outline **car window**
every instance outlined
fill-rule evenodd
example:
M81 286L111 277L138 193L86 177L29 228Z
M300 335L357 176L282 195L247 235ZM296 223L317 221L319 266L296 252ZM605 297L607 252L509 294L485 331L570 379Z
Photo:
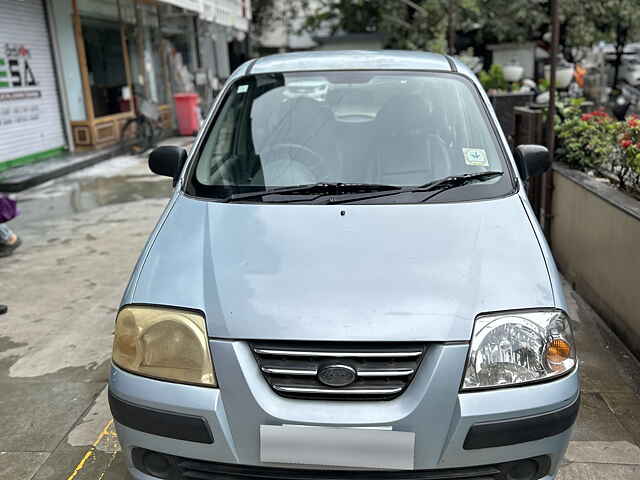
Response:
M231 87L197 157L197 162L188 187L196 195L218 198L237 192L321 183L381 184L402 187L422 185L449 176L495 171L508 173L479 184L473 183L442 196L438 201L495 197L509 193L514 188L504 157L475 87L461 75L408 72L387 72L351 71L255 75L241 80Z

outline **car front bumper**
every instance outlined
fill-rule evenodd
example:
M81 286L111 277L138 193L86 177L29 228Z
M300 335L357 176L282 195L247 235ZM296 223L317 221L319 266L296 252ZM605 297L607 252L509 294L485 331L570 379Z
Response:
M277 395L265 381L246 342L212 340L211 345L220 389L170 383L134 375L112 366L110 378L109 393L119 438L131 474L137 480L152 480L157 478L144 473L133 464L134 449L141 448L183 459L249 468L283 466L262 463L260 459L260 425L310 425L332 427L384 427L403 432L415 432L414 469L418 471L471 468L536 457L548 457L549 465L547 480L553 478L569 441L579 402L579 380L577 370L555 381L520 387L464 393L458 393L468 348L466 344L435 344L430 346L411 385L400 397L390 401L348 402L287 399Z

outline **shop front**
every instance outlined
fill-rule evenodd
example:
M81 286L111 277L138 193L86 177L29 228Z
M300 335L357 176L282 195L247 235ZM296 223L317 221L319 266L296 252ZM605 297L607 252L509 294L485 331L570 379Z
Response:
M56 75L45 10L42 0L0 0L0 170L57 154L65 148L67 143Z
M173 87L171 79L171 40L165 36L161 27L163 22L162 13L167 5L153 0L48 0L55 27L58 46L63 55L60 63L64 74L70 114L70 123L76 149L82 150L98 148L120 142L122 129L127 121L135 116L140 102L147 101L158 107L163 128L167 131L173 130Z
M95 148L118 142L122 128L128 119L136 114L136 102L148 99L158 105L165 128L172 128L171 93L163 79L159 32L158 7L155 2L132 0L72 0L71 18L83 99L84 112L79 112L82 118L71 119L74 141L77 148Z
M61 53L59 62L63 77L73 141L76 149L94 149L120 142L122 128L129 119L134 117L142 100L157 106L165 132L176 130L174 94L197 93L205 110L213 102L215 91L229 73L228 41L239 28L246 30L248 25L242 6L249 3L245 0L45 0L54 26L56 46Z

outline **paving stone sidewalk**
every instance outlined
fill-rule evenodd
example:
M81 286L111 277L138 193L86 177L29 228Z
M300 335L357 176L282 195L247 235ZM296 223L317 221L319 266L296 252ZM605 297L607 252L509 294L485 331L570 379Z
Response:
M128 478L108 409L105 390L111 347L114 315L123 289L138 254L166 201L171 181L148 175L143 159L122 162L123 170L102 168L82 177L93 186L71 197L78 203L89 192L108 195L116 185L123 190L141 191L140 182L148 182L158 199L126 194L108 201L115 203L82 212L49 219L41 215L35 223L24 220L18 225L25 244L12 258L0 259L1 301L9 304L10 312L0 319L0 480L122 480ZM573 438L559 476L559 480L640 480L640 365L593 311L569 286L564 285L574 320L583 377L582 406ZM37 209L56 204L56 184L24 192L25 211L36 215Z

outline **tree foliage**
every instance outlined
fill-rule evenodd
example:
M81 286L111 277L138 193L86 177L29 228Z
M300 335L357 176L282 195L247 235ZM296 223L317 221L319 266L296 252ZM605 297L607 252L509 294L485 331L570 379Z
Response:
M307 14L303 29L313 32L328 28L334 34L340 31L347 33L379 32L383 29L382 20L385 0L324 0L313 2L307 0L302 2L302 8Z
M251 25L253 34L258 37L276 21L277 17L282 15L283 12L279 11L276 4L276 0L254 0L251 2L252 20Z
M475 0L476 6L474 19L480 30L484 39L487 43L518 42L529 41L540 37L542 31L548 28L549 20L549 13L548 2L536 0Z
M445 51L447 29L452 18L449 14L453 6L457 15L463 20L470 17L467 11L472 12L477 0L331 0L311 1L307 0L302 2L306 18L303 29L310 32L328 28L334 34L338 32L349 33L381 33L385 34L387 48L418 50Z
M309 32L328 27L332 33L341 32L347 33L380 32L386 34L386 47L393 48L444 51L447 45L447 31L450 26L459 32L471 32L475 41L483 44L507 42L540 41L550 28L550 0L325 0L315 1L303 0L302 5L306 19L303 28ZM626 43L638 33L637 6L639 0L560 0L560 43L566 56L573 61L573 48L581 46L589 46L601 40Z

